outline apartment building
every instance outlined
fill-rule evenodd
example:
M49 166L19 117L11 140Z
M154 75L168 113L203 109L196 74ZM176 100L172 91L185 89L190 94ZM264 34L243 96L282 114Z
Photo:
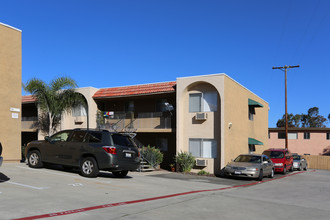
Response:
M83 94L88 102L88 109L79 108L64 116L59 130L84 127L105 129L115 132L124 132L135 133L138 140L145 145L156 146L164 153L164 161L161 168L169 169L169 164L174 163L174 156L180 152L189 152L196 157L196 166L193 171L204 170L211 173L218 174L225 165L241 153L260 153L268 147L268 103L225 74L213 74L200 76L179 78L175 81L99 89L89 87L76 90ZM32 107L31 103L35 102L32 97L23 97L23 119L33 118L37 111L36 106ZM33 124L33 122L23 121L23 124Z
M297 153L303 155L305 154L310 155L330 155L330 128L293 128L289 127L288 130L288 146L289 150L293 153ZM285 128L269 128L269 143L270 147L275 148L285 148Z

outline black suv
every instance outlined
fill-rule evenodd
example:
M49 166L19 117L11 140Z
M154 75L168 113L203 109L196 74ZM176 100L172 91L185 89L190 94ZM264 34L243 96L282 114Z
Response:
M76 129L72 130L64 130L55 134L50 137L46 136L44 141L33 141L28 144L25 150L25 154L30 167L37 168L42 167L44 163L50 163L63 165L65 167L79 167L82 175L88 177L96 177L101 169L102 170L111 171L116 177L125 177L129 171L138 169L140 164L140 153L134 141L129 135L118 133L112 133L106 130L95 130Z

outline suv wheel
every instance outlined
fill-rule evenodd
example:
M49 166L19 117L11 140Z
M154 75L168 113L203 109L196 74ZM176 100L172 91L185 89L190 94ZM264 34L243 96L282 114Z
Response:
M96 177L98 175L99 171L98 166L96 160L92 157L86 157L88 158L83 158L80 165L81 174L86 177Z
M43 164L41 160L41 156L39 151L38 150L34 150L29 152L27 157L28 161L28 163L29 167L36 168L40 168L44 165Z
M122 177L120 178L125 177L128 173L128 171L113 171L112 174L117 177Z

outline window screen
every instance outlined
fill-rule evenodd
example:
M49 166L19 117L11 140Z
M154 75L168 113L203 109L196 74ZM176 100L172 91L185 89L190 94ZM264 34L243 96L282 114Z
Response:
M202 94L200 93L193 93L195 94L190 94L189 97L189 112L199 112L203 111L201 109L201 102Z
M207 158L216 158L217 154L217 144L216 140L212 139L189 139L189 151L194 157Z

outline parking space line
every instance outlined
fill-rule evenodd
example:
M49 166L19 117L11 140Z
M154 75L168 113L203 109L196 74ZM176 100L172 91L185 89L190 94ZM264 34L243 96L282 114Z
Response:
M108 184L113 183L110 181L105 181L94 179L87 178L78 176L68 175L70 174L65 174L57 172L46 171L46 170L35 169L27 167L19 166L15 166L18 168L26 169L31 171L47 173L54 175L58 175L65 176L73 178L77 178L83 180L95 182L107 183Z
M49 188L50 187L37 187L24 184L14 182L10 181L8 181L0 180L0 182L8 183L13 185L17 185L20 186L34 189L39 190L41 190Z
M138 200L134 200L125 202L113 203L101 205L89 207L77 209L60 212L54 213L44 214L40 215L21 218L15 219L13 220L29 220L45 218L56 217L73 214L84 212L101 209L105 208L109 208L113 207L126 205L139 203L158 200L175 197L193 194L207 192L222 191L230 189L255 185L266 182L268 182L276 180L295 175L300 174L306 172L315 172L315 170L311 170L313 171L301 171L299 172L286 175L279 178L275 178L263 181L254 182L246 184L232 186L214 189L200 190L186 192L166 195L162 196L143 199Z

